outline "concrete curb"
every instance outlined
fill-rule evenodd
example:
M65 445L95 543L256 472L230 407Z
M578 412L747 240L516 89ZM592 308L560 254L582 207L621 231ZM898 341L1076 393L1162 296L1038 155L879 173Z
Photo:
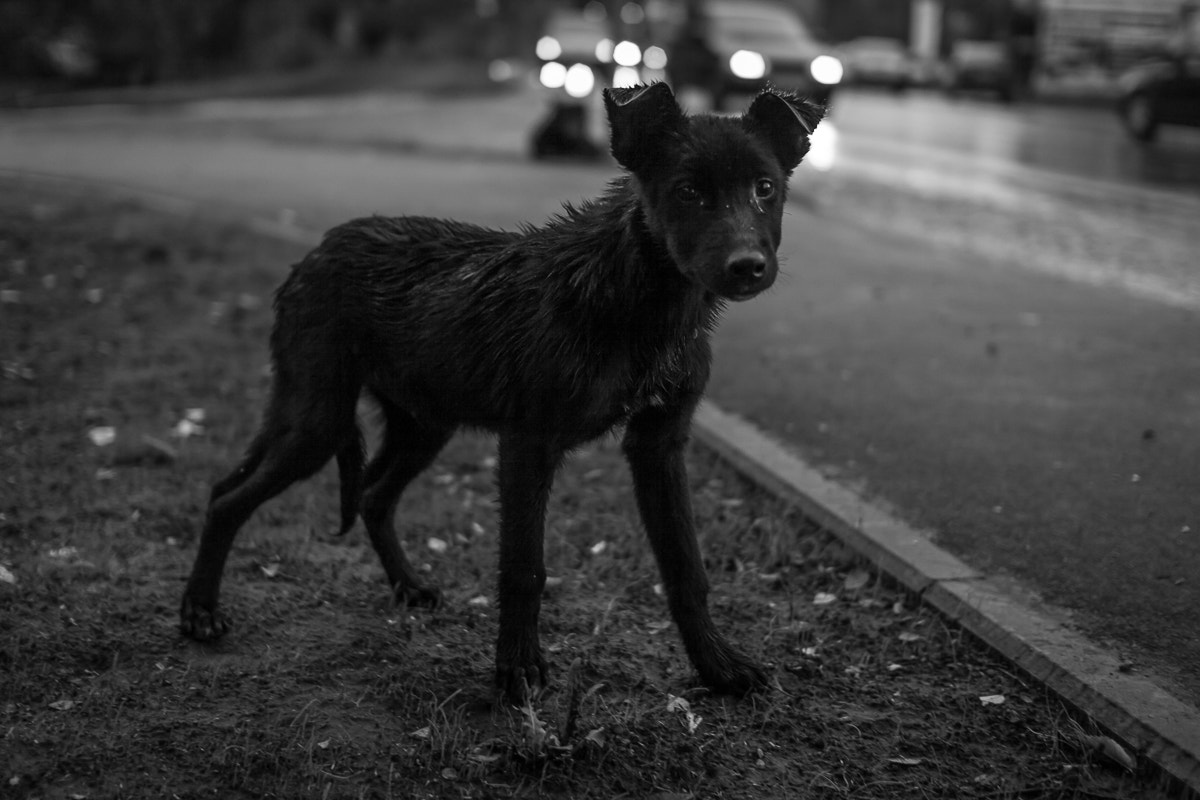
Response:
M1011 596L988 578L932 543L927 537L846 488L831 481L748 422L705 401L692 420L695 438L753 482L795 506L896 580L1101 725L1177 783L1182 798L1200 798L1200 711L1182 702L1144 678L1123 672L1115 656ZM239 216L208 212L197 202L158 192L100 182L1 170L0 175L65 187L86 188L135 199L153 210L180 217L200 215L241 224L258 235L295 245L315 246L323 233L261 216Z
M777 496L798 506L804 513L940 611L1132 747L1140 758L1148 760L1177 782L1183 797L1200 797L1200 711L1176 699L1146 679L1123 671L1114 655L1026 605L910 527L850 491L830 481L747 422L706 402L699 408L692 426L696 438L750 479Z

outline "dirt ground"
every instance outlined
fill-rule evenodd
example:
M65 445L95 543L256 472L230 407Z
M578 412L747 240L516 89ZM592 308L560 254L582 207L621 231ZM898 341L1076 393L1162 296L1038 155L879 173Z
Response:
M0 796L19 798L489 798L549 796L591 798L1133 798L1162 796L1157 778L1119 764L1093 726L958 630L866 568L837 542L697 448L690 454L694 495L718 625L772 671L772 689L740 701L700 690L669 619L615 440L605 439L577 454L559 476L547 528L548 587L542 614L542 639L554 672L550 689L526 708L506 707L491 690L496 532L493 443L477 435L458 438L407 494L399 512L407 548L449 601L435 613L389 607L382 573L359 528L337 539L336 478L330 469L264 507L246 527L227 566L223 601L236 627L217 645L197 645L177 634L177 608L210 484L232 466L254 432L265 395L270 292L301 251L236 229L159 215L133 203L26 183L0 183Z

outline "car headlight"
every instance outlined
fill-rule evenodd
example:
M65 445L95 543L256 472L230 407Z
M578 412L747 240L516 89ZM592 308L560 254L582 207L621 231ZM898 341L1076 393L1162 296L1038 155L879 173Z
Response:
M544 64L541 68L539 76L541 83L546 87L552 89L562 88L566 82L567 76L567 69L562 63L551 61Z
M646 48L643 54L643 63L649 69L656 70L660 70L665 68L668 62L668 57L666 51L661 47L653 45Z
M748 50L738 50L729 58L729 68L733 75L743 80L756 80L765 76L767 69L766 61L762 54Z
M595 83L593 71L589 66L581 63L575 63L568 69L565 76L564 87L568 95L574 98L585 98L591 93Z
M613 59L618 65L628 67L635 67L641 62L642 56L641 48L634 42L627 40L623 40L614 47L613 54Z
M613 40L607 37L602 39L595 45L595 56L598 61L606 64L612 62L615 46Z
M544 61L552 61L558 58L562 53L562 48L558 40L554 36L544 35L536 42L535 52L538 58Z
M843 79L844 69L841 61L830 55L820 55L813 59L810 65L810 73L813 79L822 84L829 85L837 84Z
M637 68L621 66L614 70L612 82L615 88L627 88L632 87L642 82L641 76Z

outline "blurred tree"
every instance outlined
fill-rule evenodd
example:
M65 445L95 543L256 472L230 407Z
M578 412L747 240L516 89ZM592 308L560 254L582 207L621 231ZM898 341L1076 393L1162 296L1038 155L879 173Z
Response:
M79 81L120 84L209 76L238 69L303 67L338 54L374 56L392 51L421 56L482 57L481 43L489 43L489 49L501 49L503 41L527 37L530 15L552 4L552 0L490 0L481 7L478 0L0 0L0 75L20 77L56 76ZM76 54L78 69L65 69L68 55Z

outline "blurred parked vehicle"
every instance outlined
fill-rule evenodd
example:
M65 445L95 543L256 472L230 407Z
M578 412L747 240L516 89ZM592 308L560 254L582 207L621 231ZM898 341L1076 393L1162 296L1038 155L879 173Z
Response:
M535 48L539 82L549 91L550 107L547 117L535 127L531 139L531 152L534 158L559 157L589 158L598 156L602 150L589 138L587 99L608 81L608 65L612 63L613 42L606 17L595 12L558 9L549 14Z
M845 71L844 83L858 85L881 86L898 91L906 89L914 82L914 65L913 60L905 44L897 39L885 37L859 37L839 46L838 53Z
M1130 135L1139 141L1148 142L1154 140L1161 124L1173 124L1200 127L1200 54L1160 58L1144 62L1129 69L1120 78L1121 91L1117 105L1119 115Z
M725 108L732 96L757 93L766 83L804 95L826 104L843 76L843 65L833 54L833 49L818 41L795 12L788 7L754 0L708 0L698 4L696 14L669 50L668 72L677 86L694 86L712 93L714 108Z
M1011 57L1005 44L997 41L964 40L953 43L947 64L947 90L952 93L963 91L981 91L995 93L1003 102L1011 102L1015 97L1015 75Z
M583 11L560 9L551 13L544 26L542 36L538 39L535 50L539 66L539 78L542 85L553 91L561 90L571 97L577 99L585 98L603 82L606 63L611 63L612 41L606 19Z

